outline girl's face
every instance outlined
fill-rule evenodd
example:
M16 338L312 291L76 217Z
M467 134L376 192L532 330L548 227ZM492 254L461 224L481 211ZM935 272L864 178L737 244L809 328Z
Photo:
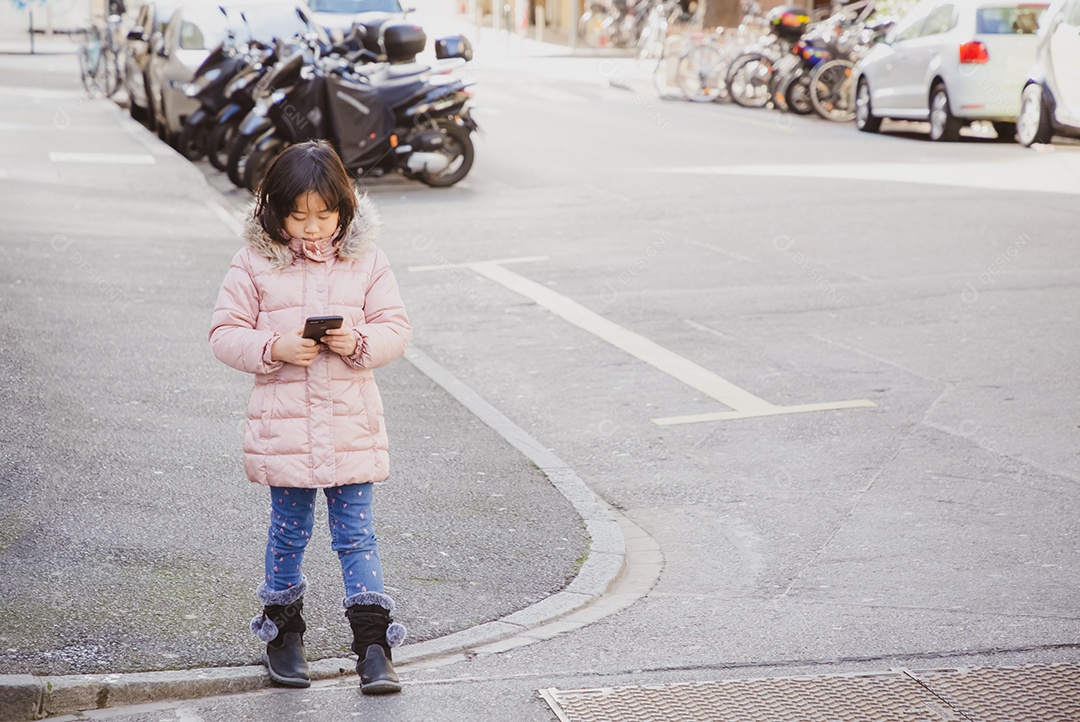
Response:
M316 240L328 238L334 235L337 230L339 214L337 210L331 210L320 196L310 191L296 198L293 210L284 220L284 229L290 237L308 240Z

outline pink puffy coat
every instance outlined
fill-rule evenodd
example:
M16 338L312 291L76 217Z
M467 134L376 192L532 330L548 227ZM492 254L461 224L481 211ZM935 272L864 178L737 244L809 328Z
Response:
M325 262L314 261L273 240L256 220L249 220L243 232L248 245L235 254L219 293L209 336L214 356L231 367L256 375L249 401L244 441L245 471L250 480L263 485L311 488L387 480L389 473L388 443L383 418L383 406L371 371L403 355L412 333L394 275L383 252L373 244L380 223L373 204L364 196L357 197L357 213L346 237L338 245L336 255ZM279 335L301 328L307 316L341 315L358 336L357 353L346 359L324 347L309 368L270 360L270 347Z

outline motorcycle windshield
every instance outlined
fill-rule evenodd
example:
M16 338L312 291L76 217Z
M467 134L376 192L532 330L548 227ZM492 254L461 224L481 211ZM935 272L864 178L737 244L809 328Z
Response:
M263 83L264 87L271 89L276 89L291 85L299 79L305 60L302 52L298 51L283 60L271 71Z

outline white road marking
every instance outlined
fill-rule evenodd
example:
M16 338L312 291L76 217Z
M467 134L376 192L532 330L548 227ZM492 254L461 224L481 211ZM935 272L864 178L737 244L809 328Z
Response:
M684 319L684 323L697 330L712 334L726 341L734 341L735 338L718 330L701 323L695 321L691 319Z
M770 404L765 409L740 409L732 411L660 418L652 419L653 423L662 426L715 421L732 420L768 416L834 410L877 407L876 403L864 399L847 401L785 406L777 406Z
M424 272L447 269L460 268L472 268L476 262L466 262L464 263L450 263L416 266L407 267L408 272ZM502 264L532 262L548 260L549 256L529 256L525 257L517 257L492 260L485 263Z
M653 419L654 424L665 425L736 419L806 412L876 406L871 400L861 400L791 406L778 406L754 395L695 363L603 317L569 298L503 267L497 260L460 264L531 300L572 324L594 335L728 407L733 411Z
M91 164L123 164L144 165L157 163L155 159L151 154L96 153L70 152L50 152L49 157L52 162L84 163Z
M0 124L0 132L41 132L43 128L43 124ZM68 126L63 129L65 133L67 132L104 133L111 132L113 128L106 126L76 127Z
M704 248L711 251L727 256L736 260L747 262L751 262L755 259L728 251L711 244L691 239L685 239L685 242L698 247Z
M1048 158L1033 154L1016 159L1003 159L992 167L983 163L951 163L929 164L901 163L837 164L739 165L643 169L647 172L670 174L816 178L881 181L991 189L1070 194L1080 194L1080 157L1063 154Z

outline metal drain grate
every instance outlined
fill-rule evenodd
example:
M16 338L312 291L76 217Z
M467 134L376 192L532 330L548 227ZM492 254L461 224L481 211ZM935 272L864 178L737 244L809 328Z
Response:
M571 691L547 690L554 710L567 722L774 722L788 720L834 722L845 720L872 720L884 722L937 722L961 719L948 716L947 707L921 685L902 672L870 675L735 680L650 687L628 687Z
M1030 720L1040 722L1080 722L1080 665L1059 664L1047 666L1029 666L1013 668L980 668L918 672L911 673L952 707L976 722L1017 722Z
M910 672L904 669L887 673L717 681L713 682L572 690L546 689L539 692L562 722L1043 722L1080 722L1080 664L1009 668L981 668Z

